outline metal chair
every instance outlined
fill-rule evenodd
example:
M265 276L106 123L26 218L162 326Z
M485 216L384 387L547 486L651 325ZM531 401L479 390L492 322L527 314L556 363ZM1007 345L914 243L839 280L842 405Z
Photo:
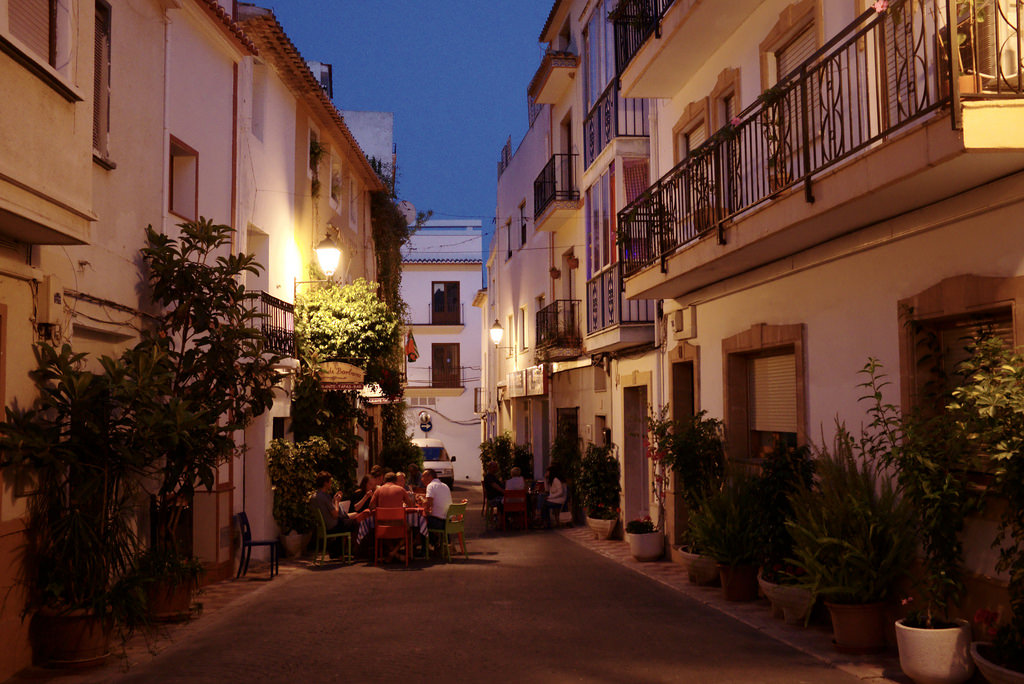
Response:
M448 563L451 559L450 545L457 534L462 551L468 561L468 553L465 542L465 516L468 500L463 500L462 502L450 504L445 517L445 527L441 529L428 529L429 535L439 535L443 544L443 556Z
M395 539L405 544L405 565L409 565L411 554L411 546L405 509L400 507L394 508L384 508L378 507L375 512L374 534L375 538L374 565L378 564L381 556L383 541L387 539Z
M270 551L271 579L279 572L278 540L253 540L247 514L243 511L234 516L239 526L241 534L241 547L238 570L236 575L236 579L246 574L251 556L252 547L269 547Z
M341 560L347 563L353 561L354 557L352 553L352 536L350 531L342 532L327 533L326 528L326 524L322 513L319 508L312 507L317 523L318 530L317 543L317 551L314 563L318 565L323 563L327 554L327 545L329 540L336 539L342 539L343 541Z

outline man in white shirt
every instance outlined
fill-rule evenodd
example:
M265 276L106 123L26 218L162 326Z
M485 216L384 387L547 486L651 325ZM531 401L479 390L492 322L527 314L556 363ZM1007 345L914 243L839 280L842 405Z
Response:
M451 493L449 487L437 478L436 473L433 469L428 468L423 471L422 480L426 489L423 504L429 529L445 529L445 518L448 508L452 501Z

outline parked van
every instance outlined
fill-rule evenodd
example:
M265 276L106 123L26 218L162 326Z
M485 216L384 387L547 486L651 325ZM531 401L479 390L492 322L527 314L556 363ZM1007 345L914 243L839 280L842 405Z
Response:
M423 456L423 469L432 468L437 474L438 478L451 488L454 482L454 468L452 464L457 458L450 457L441 440L430 438L413 438L412 443L421 449Z

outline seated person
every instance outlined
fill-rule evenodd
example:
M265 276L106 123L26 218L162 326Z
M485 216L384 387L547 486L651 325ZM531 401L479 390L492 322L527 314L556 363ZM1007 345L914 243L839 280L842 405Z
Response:
M421 475L419 467L416 463L410 463L407 470L408 472L408 483L410 487L419 487L423 486L421 483Z
M486 469L487 471L483 479L483 489L484 497L490 505L501 511L504 493L504 489L503 484L498 474L499 470L497 462L493 461L489 461Z
M331 475L325 471L321 471L317 476L315 483L317 491L310 503L320 511L323 517L327 534L357 531L359 521L369 516L369 511L347 513L341 510L340 505L344 495L339 491L332 496L330 492L332 480ZM339 556L341 539L332 539L328 550L332 558Z
M384 475L384 482L374 493L370 502L370 508L375 509L379 507L388 508L400 508L407 505L413 505L413 500L411 494L402 486L397 483L397 476L394 472L389 472Z
M360 482L357 490L350 498L351 504L350 511L360 513L365 510L369 510L369 504L376 487L376 485L371 475L364 475Z
M526 486L525 481L521 474L521 470L518 466L511 469L511 477L505 482L504 489L507 490L525 490Z
M546 470L545 477L547 493L540 504L540 512L544 527L548 528L552 527L550 515L550 511L554 510L558 515L566 501L567 496L567 492L561 480L558 476L559 474L556 468L552 466Z
M446 517L448 508L452 501L451 492L447 485L437 479L436 471L429 468L423 471L422 478L426 488L426 492L422 499L425 514L427 518L428 528L444 530L446 523Z

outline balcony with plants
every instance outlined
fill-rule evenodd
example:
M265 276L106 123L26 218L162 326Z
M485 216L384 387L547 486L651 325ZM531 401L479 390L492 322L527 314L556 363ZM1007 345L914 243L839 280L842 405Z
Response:
M790 255L861 227L905 213L1024 169L1024 137L1011 122L1024 111L1016 36L1020 36L1020 16L1001 12L998 20L977 21L977 7L969 2L946 6L939 0L905 0L869 9L812 55L618 213L619 251L627 297L663 298L678 296L713 282ZM961 74L971 77L977 92L960 91ZM990 74L978 74L975 64L1001 65ZM948 41L950 25L954 26L959 57ZM985 45L998 51L984 60L978 51ZM978 39L982 23L990 37ZM997 15L989 4L988 17Z
M587 328L586 348L589 353L605 352L653 341L656 302L652 300L628 300L623 297L619 264L615 264L588 280L586 288Z
M563 361L578 358L583 352L583 339L580 322L580 300L574 299L554 300L536 314L536 345L538 362Z
M549 160L534 181L534 213L536 230L555 231L577 216L582 204L576 168L578 154L556 153Z

